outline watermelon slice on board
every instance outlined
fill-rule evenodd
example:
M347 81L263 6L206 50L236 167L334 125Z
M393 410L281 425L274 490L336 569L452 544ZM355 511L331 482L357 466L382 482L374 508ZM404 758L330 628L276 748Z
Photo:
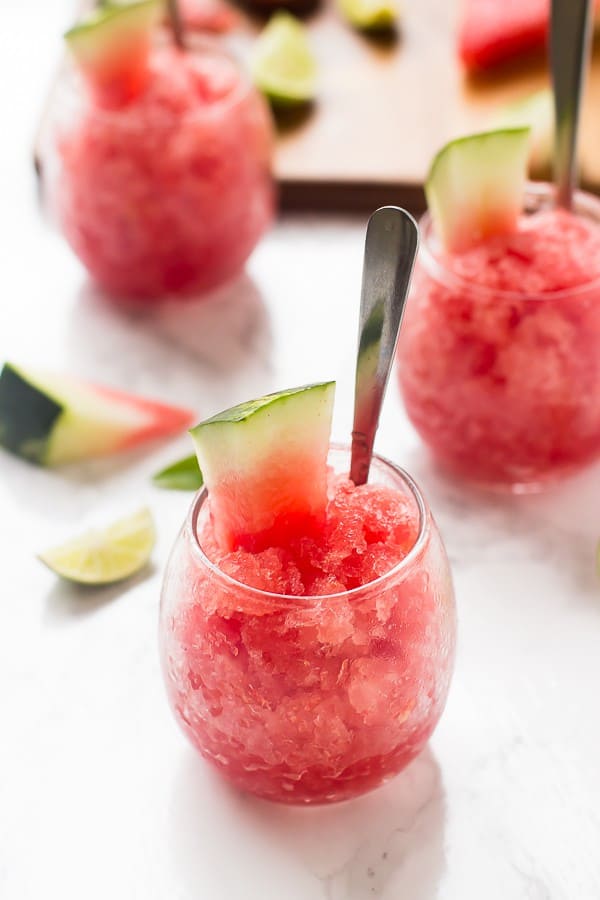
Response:
M43 466L53 466L107 455L130 449L150 441L177 434L189 426L194 419L194 412L106 387L90 384L67 376L21 368L6 362L0 373L0 446L25 459Z
M461 20L458 33L458 54L465 67L471 71L483 71L526 54L543 51L546 46L550 16L551 0L463 0ZM597 12L599 8L599 0L593 0Z

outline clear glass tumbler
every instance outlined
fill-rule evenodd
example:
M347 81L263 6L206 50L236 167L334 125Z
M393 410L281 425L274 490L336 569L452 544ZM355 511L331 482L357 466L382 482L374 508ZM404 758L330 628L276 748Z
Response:
M45 195L54 219L90 275L116 300L145 303L171 296L195 295L223 283L237 274L274 216L275 196L271 168L273 129L268 107L236 62L219 47L208 42L184 53L162 42L152 48L147 85L125 105L108 109L97 102L74 64L67 67L53 100L51 112L41 143L41 161Z
M265 592L233 580L208 559L198 541L199 525L206 510L207 491L198 494L173 550L164 581L160 619L160 644L164 675L171 707L182 729L200 753L237 787L267 799L292 804L328 803L351 798L376 787L402 770L426 744L444 708L453 666L456 627L453 589L447 558L437 527L417 486L403 470L381 458L375 457L369 482L392 487L409 499L419 529L416 542L404 560L373 582L341 593L321 596L290 596ZM329 463L337 472L348 472L349 449L332 446Z
M487 287L454 273L445 264L428 215L422 219L422 244L399 348L398 375L407 412L416 429L440 462L454 473L487 487L518 492L538 489L600 457L600 280L597 276L575 287L558 291L506 291ZM600 201L581 192L575 198L575 215L599 228L598 255L600 251ZM552 189L546 185L528 186L524 211L528 216L553 205ZM567 252L557 265L569 265ZM594 260L596 274L600 260Z

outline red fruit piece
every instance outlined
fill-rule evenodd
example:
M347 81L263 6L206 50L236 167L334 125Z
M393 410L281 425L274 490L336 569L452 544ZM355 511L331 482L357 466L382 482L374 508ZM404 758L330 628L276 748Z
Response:
M147 83L153 26L157 23L160 7L159 0L142 0L132 3L105 6L92 12L66 33L65 40L86 80L95 102L104 108L117 108L126 104L141 92Z
M551 0L485 0L464 0L458 34L458 55L468 70L485 70L507 61L535 51L541 51L546 47L550 17ZM597 13L600 3L595 0L594 5Z

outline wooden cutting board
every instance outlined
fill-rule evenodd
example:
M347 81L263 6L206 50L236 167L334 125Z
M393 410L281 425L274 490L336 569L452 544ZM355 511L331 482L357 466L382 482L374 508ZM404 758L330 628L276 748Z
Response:
M529 59L478 78L467 77L456 58L455 28L461 0L402 0L402 28L396 42L376 41L354 31L339 17L332 0L321 0L321 8L305 20L320 69L319 102L301 119L283 121L278 131L275 166L283 209L327 211L370 211L382 204L394 203L419 213L424 207L423 181L433 155L449 138L493 126L494 111L549 84L546 59ZM597 40L585 97L580 148L581 180L585 187L600 193L600 44ZM263 22L240 12L240 27L225 39L240 56L248 57ZM93 5L96 0L78 0L78 7ZM41 135L50 98L39 131Z
M353 31L340 18L332 4L306 20L320 69L319 101L303 121L279 130L275 164L284 207L297 209L368 210L384 203L398 203L417 211L423 207L422 183L432 156L451 137L490 126L494 110L549 83L545 59L530 60L479 79L467 78L457 60L455 50L455 23L460 0L403 0L402 30L396 44L377 43ZM581 145L582 176L587 186L600 188L600 54L596 52L586 96ZM259 25L247 19L235 39L242 54L248 53Z

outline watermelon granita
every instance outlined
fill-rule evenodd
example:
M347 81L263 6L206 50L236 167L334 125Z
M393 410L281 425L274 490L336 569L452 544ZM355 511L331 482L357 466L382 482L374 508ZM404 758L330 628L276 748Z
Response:
M399 379L408 415L439 461L454 472L487 487L519 491L534 490L600 457L600 203L589 195L577 194L573 213L554 208L550 186L523 186L513 215L487 208L491 195L479 177L477 153L486 151L480 143L481 135L471 139L468 161L461 146L447 170L434 171L428 190L431 211L422 224L422 246L399 348ZM505 146L487 174L496 180L496 202L514 204L514 179L511 173L508 191ZM493 134L487 136L492 157L498 148ZM481 207L475 211L470 197L476 197Z
M129 30L121 36L119 14L131 14L129 6L107 7L84 30L85 43L79 35L81 25L69 42L75 62L68 70L54 107L55 117L43 163L50 204L69 243L92 277L114 298L145 302L171 295L193 295L220 284L237 274L273 217L274 195L271 173L272 125L267 105L226 52L208 43L186 53L155 35L142 55ZM130 39L136 52L125 54Z
M376 787L400 771L424 746L443 711L453 666L455 627L453 590L446 555L433 519L417 487L403 471L376 456L368 484L356 488L348 477L350 450L322 443L330 426L309 409L320 386L311 386L303 408L293 393L285 415L277 398L270 405L271 421L252 416L245 421L245 438L252 446L254 460L247 463L245 443L220 443L226 456L218 460L220 485L217 510L214 506L210 481L194 503L170 559L163 588L160 631L163 668L170 702L179 724L200 753L237 787L273 801L297 804L326 803L350 798ZM264 473L278 505L268 539L253 547L247 539L253 516L252 468ZM236 536L229 527L224 537L218 526L227 502L224 482L230 483L229 502L238 507ZM302 469L278 467L280 451L289 458L304 449L307 462ZM315 490L307 509L296 484L319 487L322 509L317 508ZM201 465L208 459L203 435L196 437ZM290 497L289 518L282 514L281 495ZM273 419L287 422L278 435L273 433ZM238 509L243 505L250 512L245 523ZM304 516L305 534L297 525ZM232 421L231 437L240 427Z

